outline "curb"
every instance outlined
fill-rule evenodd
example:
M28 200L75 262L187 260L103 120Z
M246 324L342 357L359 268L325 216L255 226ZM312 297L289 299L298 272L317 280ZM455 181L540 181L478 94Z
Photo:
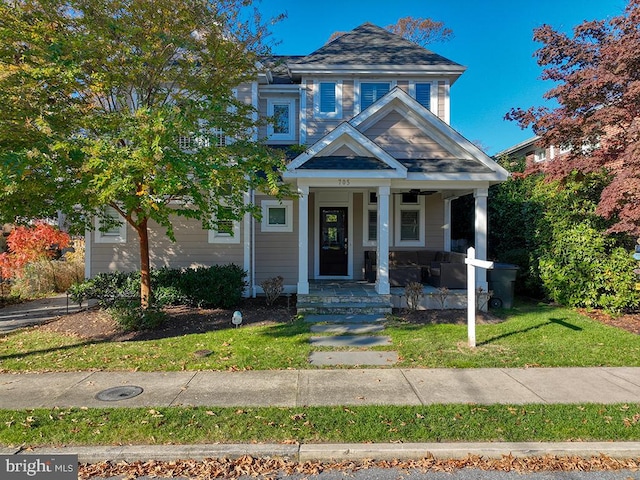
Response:
M538 457L547 455L562 456L573 456L586 458L603 455L620 459L640 459L640 442L488 442L486 443L448 443L366 444L306 444L294 445L272 444L224 444L176 445L100 446L58 447L39 447L27 450L0 448L0 453L11 455L40 454L60 455L65 454L78 455L79 463L97 463L105 461L117 462L124 461L129 462L155 460L160 461L173 461L190 459L200 461L206 458L236 458L246 455L254 457L277 457L299 462L312 461L326 462L337 461L359 461L367 459L382 460L414 460L430 457L445 459L461 459L471 455L489 458L500 458L505 455L511 455L515 457Z

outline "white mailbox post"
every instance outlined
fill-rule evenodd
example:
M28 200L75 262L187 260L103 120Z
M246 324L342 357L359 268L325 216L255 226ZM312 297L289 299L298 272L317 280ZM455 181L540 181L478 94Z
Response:
M468 342L470 347L475 348L476 346L476 273L476 267L487 269L492 269L495 263L488 261L475 259L475 248L471 247L467 251L467 258L464 260L467 265L467 311L468 333Z

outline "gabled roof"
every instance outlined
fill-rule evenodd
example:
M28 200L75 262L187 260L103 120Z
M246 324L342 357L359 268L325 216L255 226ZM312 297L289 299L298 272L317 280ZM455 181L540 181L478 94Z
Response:
M480 180L495 182L506 180L510 174L483 152L401 89L397 87L348 122L344 122L291 162L287 167L286 177L314 177L313 171L338 172L369 171L374 177L399 178L418 180ZM431 158L426 150L414 158L395 158L365 134L368 129L394 111L399 112L426 135L448 152L445 158ZM355 154L348 156L338 154L342 145L349 145Z
M371 23L366 23L335 39L307 56L289 61L288 65L292 74L325 73L329 71L345 71L367 73L372 71L407 73L413 72L422 74L430 72L452 76L452 83L467 68Z
M375 175L390 178L405 178L407 173L407 168L359 131L348 122L344 122L301 154L288 165L283 177L320 176L313 171L340 171L365 171L376 172ZM334 153L345 145L351 147L355 155L338 155Z

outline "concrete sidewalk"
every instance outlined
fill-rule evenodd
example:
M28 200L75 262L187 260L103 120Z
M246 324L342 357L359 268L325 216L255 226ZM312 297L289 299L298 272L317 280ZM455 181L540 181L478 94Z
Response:
M423 405L439 403L468 403L491 404L618 402L640 403L640 368L534 368L530 369L363 369L220 372L85 372L0 375L0 409L26 409L40 407L117 407L202 405L214 407L353 405ZM20 448L0 448L0 454L77 454L81 463L94 463L102 461L131 461L194 459L249 456L258 457L281 457L296 461L357 461L367 459L418 459L433 455L437 458L463 458L469 455L497 458L510 454L517 457L548 455L590 457L603 454L615 458L640 458L640 442L585 442L461 443L310 444L293 445L273 444L143 445L68 447L41 447L24 451ZM138 386L143 391L132 398L109 401L99 400L96 395L108 389Z
M93 372L0 374L0 409L24 409L42 407L81 407L196 406L200 405L224 407L278 406L287 407L334 405L419 405L461 403L493 404L558 403L640 403L640 368L623 367L615 368L445 369L373 369L295 370L228 372L201 371L197 372ZM143 391L130 399L125 395L106 401L96 398L97 394L110 388L138 386Z

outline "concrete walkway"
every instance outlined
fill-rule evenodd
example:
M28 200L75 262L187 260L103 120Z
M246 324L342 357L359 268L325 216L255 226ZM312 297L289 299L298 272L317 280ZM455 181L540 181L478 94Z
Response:
M68 298L66 294L58 294L58 295L7 306L0 309L0 333L5 333L22 328L47 322L60 316L80 311L81 307Z

